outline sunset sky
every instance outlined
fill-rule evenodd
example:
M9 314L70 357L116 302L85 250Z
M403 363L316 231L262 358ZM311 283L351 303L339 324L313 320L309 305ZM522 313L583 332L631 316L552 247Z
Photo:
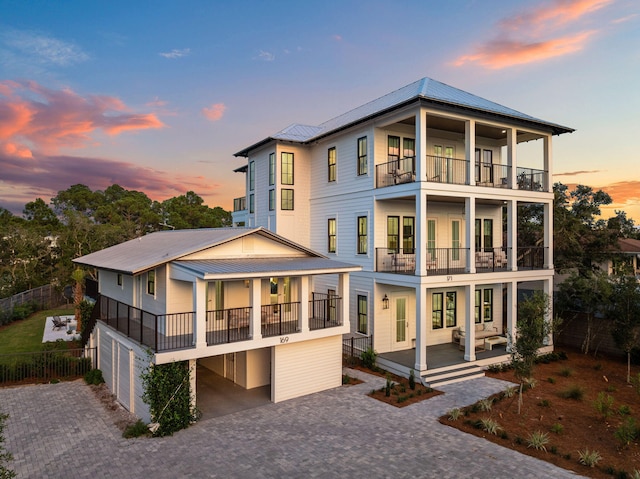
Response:
M443 0L205 1L0 1L0 206L20 215L25 203L41 196L47 203L59 191L79 182L99 190L116 183L128 189L139 189L157 201L193 190L209 205L232 209L232 198L244 195L243 175L231 171L245 162L232 154L292 123L316 125L418 79L427 76L536 117L577 129L575 133L554 137L554 180L573 185L580 183L608 191L615 203L603 213L606 218L619 208L640 223L640 2L636 0Z

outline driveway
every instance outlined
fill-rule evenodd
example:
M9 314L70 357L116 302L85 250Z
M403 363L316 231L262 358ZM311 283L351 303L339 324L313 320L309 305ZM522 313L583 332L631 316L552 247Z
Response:
M372 389L382 386L384 379L363 375L367 382L214 418L203 420L171 437L124 439L91 390L81 381L0 389L0 411L10 414L5 431L6 446L15 456L10 466L22 478L63 478L67 479L130 478L323 478L422 477L443 479L450 478L576 478L575 474L440 424L436 418L453 407L466 405L506 387L507 383L495 379L483 378L441 387L446 394L400 409L379 402L365 395Z

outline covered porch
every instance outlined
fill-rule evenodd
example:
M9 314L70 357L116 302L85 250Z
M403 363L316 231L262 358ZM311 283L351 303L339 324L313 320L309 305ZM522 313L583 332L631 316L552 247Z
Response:
M461 364L470 364L464 358L464 351L460 350L457 344L451 343L426 346L426 353L428 369L436 369ZM378 362L393 363L403 368L413 369L416 361L416 348L413 348L404 350L382 353L378 355ZM485 362L485 360L491 360L498 362L508 359L509 354L506 350L506 345L495 345L492 349L476 350L476 362Z

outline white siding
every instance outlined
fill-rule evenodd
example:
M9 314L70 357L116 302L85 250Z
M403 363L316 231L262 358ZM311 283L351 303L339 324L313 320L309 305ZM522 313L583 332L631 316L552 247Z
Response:
M272 368L273 372L272 391L272 397L273 403L340 386L342 374L342 346L341 335L311 341L275 346L273 350Z

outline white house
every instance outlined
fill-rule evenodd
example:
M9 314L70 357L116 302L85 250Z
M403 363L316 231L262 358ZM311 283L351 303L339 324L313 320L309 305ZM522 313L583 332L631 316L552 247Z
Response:
M192 389L198 402L195 362L247 389L270 385L270 399L275 402L341 385L342 375L342 336L350 330L348 315L349 274L361 268L325 257L263 228L222 228L157 232L78 258L74 262L98 269L99 291L96 321L86 326L91 332L91 344L98 347L98 364L110 389L125 407L146 421L150 420L148 406L141 401L143 390L140 374L150 361L160 364L181 360L190 361Z
M424 78L316 126L294 124L235 153L247 161L234 171L246 173L246 196L234 201L233 223L264 227L337 260L360 265L362 270L351 275L349 315L354 336L373 336L374 349L379 353L378 362L386 368L407 376L412 369L430 383L472 376L483 365L505 354L507 332L515 331L518 292L539 289L552 296L553 263L552 226L552 137L574 130L528 115L428 78ZM544 212L542 240L529 245L519 234L517 217L519 205L540 204Z

